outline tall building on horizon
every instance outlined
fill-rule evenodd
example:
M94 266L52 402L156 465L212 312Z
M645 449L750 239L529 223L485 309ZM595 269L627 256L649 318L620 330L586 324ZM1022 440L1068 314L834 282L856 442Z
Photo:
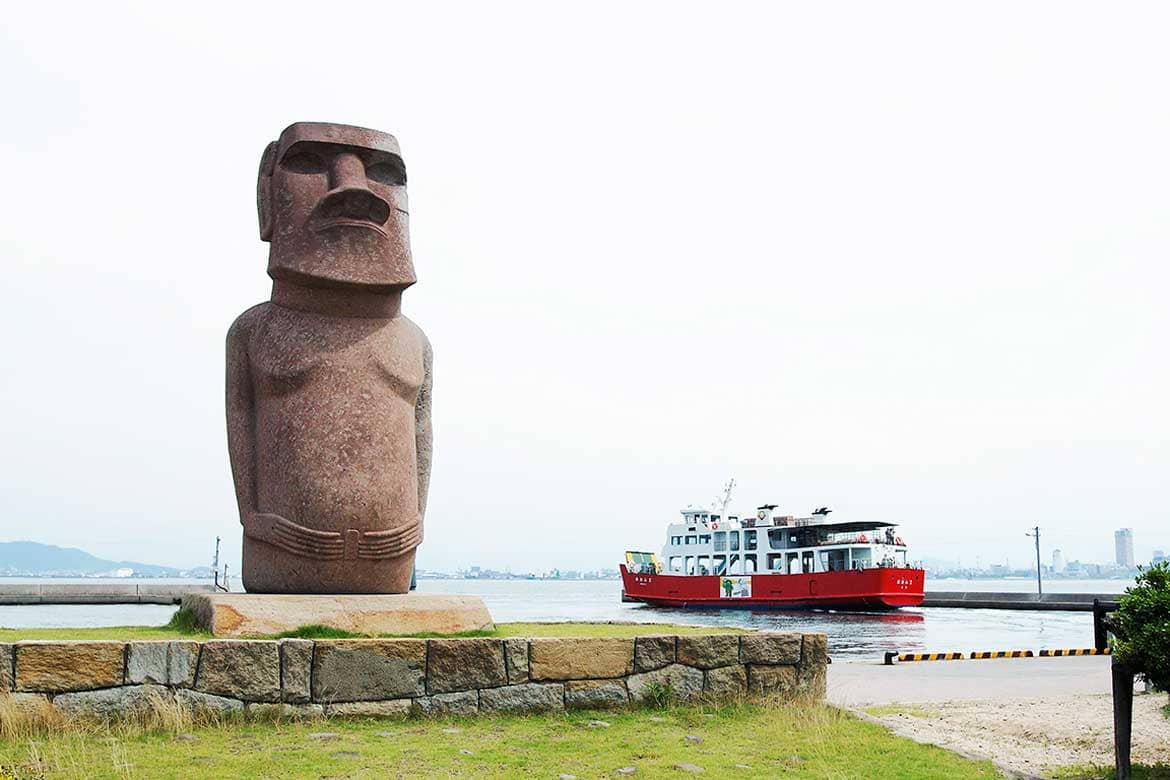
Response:
M1133 545L1133 532L1131 528L1122 528L1115 531L1115 555L1116 563L1119 567L1130 568L1134 568L1135 564Z
M1052 552L1052 571L1055 573L1062 573L1065 569L1065 563L1062 552L1059 548L1054 548Z

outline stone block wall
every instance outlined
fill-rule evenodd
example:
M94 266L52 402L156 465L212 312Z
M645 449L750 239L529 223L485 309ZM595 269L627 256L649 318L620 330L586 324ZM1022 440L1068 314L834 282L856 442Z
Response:
M0 645L0 693L27 703L48 703L68 713L111 717L169 698L194 711L295 716L389 716L562 711L568 709L619 708L665 697L684 702L762 696L824 698L828 642L824 634L757 633L684 636L660 635L631 638L534 638L146 641L26 641Z

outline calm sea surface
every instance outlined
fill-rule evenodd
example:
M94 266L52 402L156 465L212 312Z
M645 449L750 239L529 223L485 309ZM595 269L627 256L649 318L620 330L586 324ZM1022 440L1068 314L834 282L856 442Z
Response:
M620 620L642 622L664 622L822 632L828 634L832 656L842 659L880 658L883 651L957 651L1092 647L1092 613L951 609L906 609L893 613L664 609L620 602L620 581L554 581L420 580L417 589L425 593L473 594L482 596L497 622ZM168 621L175 608L155 605L87 605L83 606L0 606L0 626L13 628L139 625L160 625ZM958 580L930 579L927 590L1034 592L1034 580ZM1118 580L1045 581L1046 592L1121 593L1130 582ZM34 582L142 582L138 580L60 580L0 578L0 583ZM157 580L151 582L191 584L194 580Z

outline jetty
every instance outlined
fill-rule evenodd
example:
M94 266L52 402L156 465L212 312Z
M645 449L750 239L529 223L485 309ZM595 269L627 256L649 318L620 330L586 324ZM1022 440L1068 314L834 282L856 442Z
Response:
M1045 593L1041 595L1033 593L983 592L960 592L926 591L921 607L942 608L1077 611L1093 612L1095 602L1106 603L1114 603L1121 594L1066 593Z
M150 604L176 605L181 603L182 597L187 594L213 592L214 586L208 583L192 584L153 584L145 582L120 584L0 584L0 605L62 605L95 604L119 605Z

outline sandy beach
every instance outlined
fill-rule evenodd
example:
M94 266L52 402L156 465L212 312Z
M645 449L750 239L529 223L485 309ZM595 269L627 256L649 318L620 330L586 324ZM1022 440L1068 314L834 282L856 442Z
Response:
M833 664L830 673L829 700L882 724L896 734L949 749L970 757L990 759L1007 772L1026 777L1047 777L1059 766L1113 765L1112 714L1108 657L910 663L886 667L876 664ZM1170 720L1163 711L1168 699L1164 694L1135 695L1132 757L1135 763L1170 762Z

